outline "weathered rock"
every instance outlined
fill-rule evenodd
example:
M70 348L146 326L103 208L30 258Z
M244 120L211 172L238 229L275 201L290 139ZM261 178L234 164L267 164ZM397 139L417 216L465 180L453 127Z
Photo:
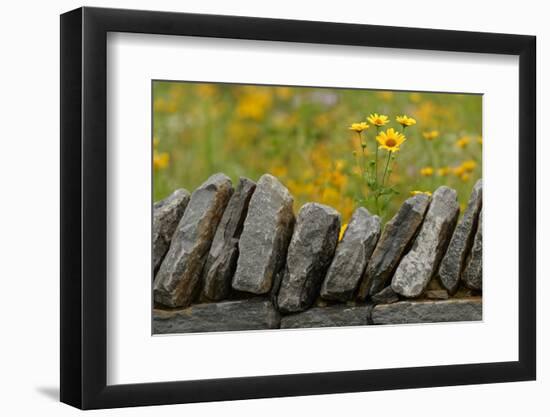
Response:
M432 196L432 200L419 233L411 249L401 260L393 277L391 285L395 292L406 297L417 297L422 293L439 266L440 261L446 249L456 223L459 211L456 191L444 186L437 189Z
M481 298L472 298L468 299L452 299L441 301L402 301L392 304L380 304L374 307L372 314L372 320L374 324L394 324L442 322L475 321L482 320L482 302Z
M190 304L200 291L200 279L203 267L217 226L230 197L233 191L231 180L223 174L215 174L192 193L189 203L172 239L172 243L161 265L154 282L154 300L158 303L172 307L184 307Z
M274 275L280 270L284 263L295 220L293 212L293 198L285 187L273 176L265 174L259 180L250 201L247 215L239 242L239 257L235 274L232 283L233 289L258 294L264 294L269 292L273 282Z
M315 203L307 203L301 209L298 215L296 225L288 251L286 267L277 299L278 306L281 312L289 313L301 311L311 306L319 294L320 287L333 256L337 244L341 221L340 214L331 207Z
M449 294L448 294L447 290L442 289L440 290L427 290L425 293L426 298L430 299L439 300L444 300L449 298Z
M430 202L430 197L424 194L420 194L409 198L405 201L397 213L386 225L366 268L365 275L359 289L358 296L359 300L365 300L368 295L373 295L381 291L389 282L394 271L406 250L410 245L422 222L426 211Z
M178 189L166 198L154 204L153 209L153 228L152 232L153 254L153 265L155 274L169 248L173 235L189 201L190 195L188 191L184 189Z
M249 330L255 330L279 328L280 322L280 316L268 299L250 299L249 300L229 301L194 305L185 309L167 311L163 310L153 310L153 334L182 333Z
M231 287L231 282L235 269L238 257L238 242L248 210L249 202L257 184L246 178L240 178L239 182L235 190L228 203L217 229L213 239L203 272L204 287L203 290L204 294L208 299L215 300L220 300L226 298Z
M347 306L343 304L326 307L315 307L303 312L286 316L281 319L281 328L304 328L327 327L356 326L368 325L368 319L370 312L370 307L366 305L356 306Z
M462 280L467 287L474 290L482 290L482 212L480 212L474 242L470 254L466 262L466 266L462 275Z
M397 294L392 290L391 286L388 286L381 291L371 297L373 303L378 304L389 304L394 303L399 301L399 298Z
M460 277L465 265L466 258L471 248L476 230L478 216L482 205L482 181L480 178L476 183L472 191L467 207L461 220L457 226L454 232L446 252L441 262L439 270L439 275L442 285L447 289L450 294L454 294L458 287L460 281Z
M321 296L327 300L345 301L350 300L355 294L366 267L368 261L372 253L380 235L380 220L378 216L374 216L369 213L367 209L360 207L354 213L341 241L338 243L335 254L321 288Z

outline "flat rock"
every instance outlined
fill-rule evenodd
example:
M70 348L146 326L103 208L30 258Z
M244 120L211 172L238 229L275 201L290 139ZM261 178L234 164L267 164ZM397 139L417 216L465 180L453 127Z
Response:
M380 235L380 220L378 216L374 216L369 213L367 209L360 207L354 213L345 231L343 238L337 245L335 254L321 288L321 296L328 300L333 300L345 302L352 299L355 294L366 267L368 261L372 253Z
M397 293L405 297L417 297L423 292L432 277L438 269L440 261L446 249L456 223L459 212L459 208L456 191L446 186L440 186L433 194L431 202L423 223L411 249L400 262L392 279L391 288Z
M280 312L289 313L302 311L311 306L317 297L328 267L333 257L338 240L341 220L340 214L331 207L316 203L307 203L300 209L295 228L288 250L286 267L277 298L277 302Z
M250 300L229 301L194 305L188 308L168 311L153 309L153 334L184 333L252 330L271 329L278 328L280 324L280 316L269 300L263 299L248 299Z
M361 300L365 300L369 294L372 296L380 291L389 284L391 278L398 264L406 250L410 245L422 222L427 209L430 203L430 197L424 194L420 194L409 198L405 201L396 214L385 226L381 236L367 265L364 278L359 288L358 297Z
M293 198L287 189L273 175L265 174L259 180L250 201L247 215L239 242L239 255L236 271L233 278L232 285L234 289L257 294L265 294L270 291L274 277L284 264L295 221L295 217L293 213Z
M159 269L153 285L154 299L157 303L172 307L184 307L190 304L200 293L201 275L217 226L233 191L231 180L223 174L215 174L192 193L189 203L178 225L167 254Z
M399 301L399 297L398 296L393 290L390 285L371 297L373 303L378 304L389 304L394 303Z
M240 178L239 182L226 207L213 239L203 272L204 287L203 290L205 296L211 300L220 300L226 298L231 288L231 281L236 267L238 256L238 242L248 210L249 202L257 184L246 178Z
M473 290L482 290L482 212L480 212L474 242L470 253L466 262L466 266L462 275L462 281L464 282L465 286Z
M441 262L439 270L439 276L442 284L451 295L457 291L460 280L461 274L464 268L466 258L472 246L477 227L477 223L482 204L482 179L478 180L473 188L467 207L461 220L456 227L446 252Z
M449 298L449 294L448 294L447 290L443 289L438 290L434 289L435 290L427 290L425 293L425 297L429 299L440 300L444 300Z
M477 321L482 320L482 302L481 298L471 298L469 299L452 299L440 301L402 301L392 304L380 304L374 307L372 314L372 320L374 324L395 324L448 322L471 321Z
M370 312L370 307L366 305L356 306L349 306L340 304L327 307L315 307L303 312L286 316L281 319L281 328L305 328L328 327L357 326L368 325L368 319Z
M166 198L158 202L154 203L153 210L153 228L152 233L153 255L153 265L155 274L169 248L173 235L182 216L190 200L190 193L184 189L178 189Z

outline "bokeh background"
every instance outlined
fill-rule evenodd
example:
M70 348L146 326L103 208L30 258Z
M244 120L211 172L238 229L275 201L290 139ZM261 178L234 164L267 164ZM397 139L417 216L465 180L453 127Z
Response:
M405 130L407 139L397 154L389 182L400 193L393 197L383 219L388 221L412 191L432 191L442 184L457 189L461 208L465 207L473 184L481 175L482 141L482 95L323 88L317 88L153 81L154 199L159 201L180 186L192 191L214 173L223 171L236 182L241 175L256 180L266 172L278 177L295 197L295 212L305 203L311 201L327 204L341 211L345 224L358 204L357 198L367 191L360 177L357 162L361 149L357 133L348 129L351 123L364 121L373 112L389 115L390 123L383 127L401 129L394 117L405 114L416 119L417 124ZM370 158L374 154L376 130L373 126L363 133ZM381 158L387 154L380 151Z

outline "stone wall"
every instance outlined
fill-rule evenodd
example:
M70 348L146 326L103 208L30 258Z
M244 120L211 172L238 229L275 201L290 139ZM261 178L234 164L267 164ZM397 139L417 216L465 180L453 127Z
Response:
M242 177L235 186L225 174L215 174L192 193L181 189L154 205L153 228L153 293L155 305L153 312L153 333L172 333L413 323L482 320L482 225L481 218L482 190L481 179L476 184L460 221L456 191L443 185L430 196L421 194L410 197L382 229L380 219L361 207L356 209L340 241L341 216L334 208L316 203L306 203L295 216L292 196L283 184L270 174L264 174L257 183Z

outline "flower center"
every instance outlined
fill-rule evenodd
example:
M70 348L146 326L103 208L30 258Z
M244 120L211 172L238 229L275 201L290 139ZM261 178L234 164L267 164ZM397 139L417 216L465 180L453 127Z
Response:
M397 146L396 145L397 143L395 139L391 138L390 138L386 140L386 146L391 147Z

